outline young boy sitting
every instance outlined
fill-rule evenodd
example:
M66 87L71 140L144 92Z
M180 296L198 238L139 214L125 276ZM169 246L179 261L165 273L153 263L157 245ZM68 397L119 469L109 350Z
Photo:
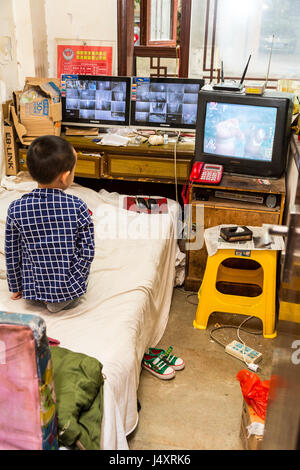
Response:
M94 257L94 226L87 205L79 198L64 192L73 182L76 161L77 157L74 149L66 140L56 136L42 136L34 140L28 149L27 158L27 166L32 177L38 184L38 188L12 202L8 208L5 237L5 249L7 276L9 291L13 293L12 298L16 300L22 298L45 303L50 313L55 313L65 308L71 308L86 291L90 267Z

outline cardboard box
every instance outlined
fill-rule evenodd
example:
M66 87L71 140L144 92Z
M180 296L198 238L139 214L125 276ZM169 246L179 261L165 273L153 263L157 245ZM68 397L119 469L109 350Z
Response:
M259 417L255 412L252 407L247 404L244 399L243 404L241 422L240 436L245 450L261 450L263 435L259 434L253 434L253 431L256 427L263 431L264 426L264 420Z
M10 117L11 102L7 102L2 105L4 121L4 145L5 157L6 171L6 175L17 175L19 170L18 151L18 147L16 141L16 137L14 127Z
M62 110L60 92L60 83L58 79L54 78L26 78L25 86L22 92L16 90L13 94L13 105L11 111L14 124L18 136L22 144L28 145L37 137L41 135L60 135L61 131Z

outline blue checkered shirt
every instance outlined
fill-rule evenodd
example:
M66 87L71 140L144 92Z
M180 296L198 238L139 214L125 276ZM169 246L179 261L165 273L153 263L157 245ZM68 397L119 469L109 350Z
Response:
M42 189L38 188L11 203L8 209L5 236L5 250L8 286L11 292L23 292L23 298L51 302L59 302L74 299L83 295L86 291L88 277L94 256L94 226L87 205L77 197L66 193L59 189Z

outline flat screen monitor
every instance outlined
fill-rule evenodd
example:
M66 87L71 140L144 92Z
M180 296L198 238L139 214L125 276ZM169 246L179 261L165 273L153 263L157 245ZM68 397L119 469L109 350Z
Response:
M197 112L198 94L204 83L204 79L172 78L133 77L132 84L131 125L138 127L195 130L196 126Z
M62 75L62 120L63 124L71 125L99 127L128 126L130 118L130 95L131 77L103 76L75 75Z
M280 177L285 169L291 124L293 105L292 95L275 92L267 92L262 96L258 96L223 92L201 91L199 95L195 150L195 160L224 165L224 171L240 174L246 174L251 176Z

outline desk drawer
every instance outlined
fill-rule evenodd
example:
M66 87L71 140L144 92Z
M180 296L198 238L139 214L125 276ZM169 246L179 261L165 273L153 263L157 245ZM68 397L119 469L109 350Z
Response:
M119 154L106 154L106 170L108 175L112 177L121 178L131 177L144 179L142 178L161 180L167 180L174 181L175 175L175 167L174 160L169 158L145 157L126 156ZM176 164L176 172L178 181L185 182L190 173L191 159L179 159Z
M85 177L98 178L101 176L101 170L102 156L97 157L97 156L88 155L84 155L77 151L77 161L75 169L75 176Z
M95 178L99 178L101 173L101 156L84 155L78 151L78 157L75 170L75 176ZM19 154L19 167L20 171L27 171L28 169L26 163L27 152L23 149L20 149Z

